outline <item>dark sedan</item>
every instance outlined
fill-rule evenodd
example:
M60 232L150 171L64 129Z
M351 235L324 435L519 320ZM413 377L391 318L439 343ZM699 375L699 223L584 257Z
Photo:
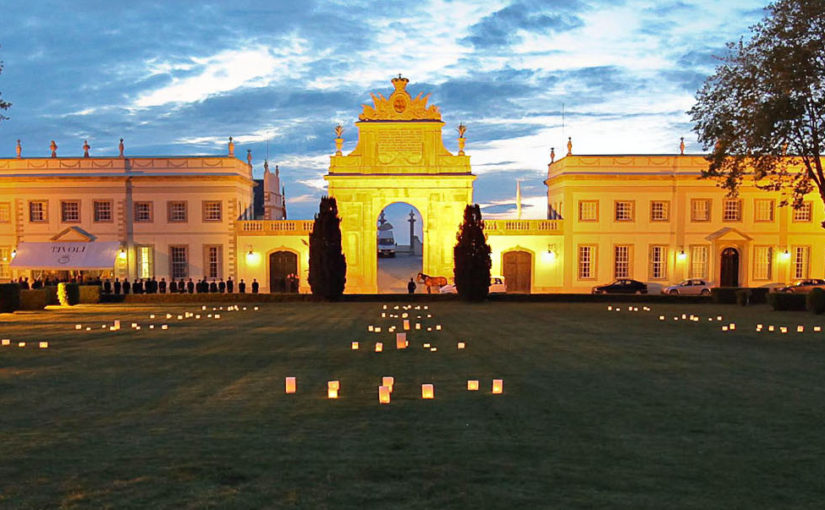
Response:
M779 289L779 292L787 293L804 294L809 293L812 289L817 288L825 289L825 280L819 279L804 279L796 281L790 285Z
M618 279L609 284L593 287L592 292L594 294L647 294L648 290L645 283L630 279Z

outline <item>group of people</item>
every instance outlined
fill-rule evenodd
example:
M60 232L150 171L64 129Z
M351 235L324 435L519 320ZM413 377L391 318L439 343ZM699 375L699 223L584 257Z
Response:
M182 278L178 280L171 279L168 283L163 277L158 281L154 277L146 280L140 279L130 283L127 277L121 281L118 277L112 282L108 279L102 283L102 293L107 294L162 294L187 293L191 294L198 293L235 293L235 281L230 277L225 281L212 279L210 283L206 277L195 283L190 277L187 282ZM237 292L246 293L247 285L242 278L237 284ZM259 291L259 284L255 278L251 284L251 292L256 295Z
M11 280L11 283L17 283L22 290L37 289L49 286L56 286L60 283L86 283L92 285L101 285L102 281L99 277L91 280L87 279L85 280L80 277L74 277L63 279L47 276L30 279L27 277L22 277Z

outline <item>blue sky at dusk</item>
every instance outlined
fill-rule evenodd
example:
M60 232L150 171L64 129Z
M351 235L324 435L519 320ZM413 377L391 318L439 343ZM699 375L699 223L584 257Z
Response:
M323 192L337 122L346 126L344 152L354 149L357 117L372 92L391 93L390 78L399 73L410 79L409 92L431 93L430 103L440 106L445 123L444 140L448 150L457 151L455 127L462 121L468 126L466 150L477 176L475 195L487 217L514 214L515 180L521 179L525 217L542 218L546 213L546 190L543 184L551 145L561 157L567 136L572 136L575 154L677 153L680 135L685 137L689 152L699 152L687 114L699 85L712 70L727 41L737 41L763 14L764 1L601 1L567 0L525 1L316 2L312 1L154 2L34 1L6 4L0 34L0 59L6 64L0 80L2 98L14 104L0 124L0 157L13 157L16 139L22 139L24 156L46 157L50 140L57 140L60 156L82 155L83 139L88 139L94 156L116 155L120 136L130 155L224 154L228 136L234 136L240 158L252 149L256 177L261 176L268 140L270 163L280 165L291 218L310 218Z

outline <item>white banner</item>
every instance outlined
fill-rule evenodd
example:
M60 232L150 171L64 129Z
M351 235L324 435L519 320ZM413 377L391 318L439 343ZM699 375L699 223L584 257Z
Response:
M17 247L16 255L10 263L10 267L16 269L44 269L57 270L88 269L112 269L121 246L121 242L20 242Z

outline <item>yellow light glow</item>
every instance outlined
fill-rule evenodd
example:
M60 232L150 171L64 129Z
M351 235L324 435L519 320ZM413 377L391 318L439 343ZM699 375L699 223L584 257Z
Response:
M495 394L501 394L503 391L503 380L501 379L493 379L492 388L492 393Z
M351 344L351 349L354 350L358 350L359 348L359 342L355 341L354 340Z
M285 377L285 394L292 394L296 393L297 386L296 381L296 377Z
M400 350L404 349L406 348L408 344L406 338L406 333L396 333L396 348Z
M379 404L390 404L390 397L391 389L386 386L379 386Z
M477 380L468 380L467 383L467 390L470 391L478 391L479 387L479 381Z
M336 380L332 381L328 381L328 399L337 399L339 390L340 389L340 385L339 381Z
M383 350L383 343L379 342L378 341L375 345L375 352L382 352Z
M432 384L422 384L422 399L434 399L434 385Z
M119 259L124 260L126 259L127 255L126 250L122 248L119 253L118 256Z
M677 255L677 260L682 261L686 260L687 256L684 250L680 250Z
M780 260L784 261L788 261L790 258L790 252L786 249L780 253L779 256Z
M382 386L388 387L390 392L394 391L393 390L394 384L394 377L392 376L386 376L382 377Z

